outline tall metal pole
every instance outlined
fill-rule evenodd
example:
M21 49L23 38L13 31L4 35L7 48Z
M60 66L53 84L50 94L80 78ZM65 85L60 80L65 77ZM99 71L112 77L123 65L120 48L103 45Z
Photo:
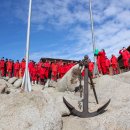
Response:
M94 53L96 48L95 44L95 40L94 29L94 22L93 18L92 5L92 0L89 0L89 7L90 15L91 27L92 39L93 51L93 55ZM94 73L93 71L94 77L97 72L95 71L99 71L97 69L96 57L94 55Z
M26 66L24 75L23 79L22 88L23 88L25 92L26 91L30 92L32 88L31 89L30 77L28 68L29 58L29 54L30 40L30 30L31 18L32 4L32 0L29 0L29 5L28 20L27 34L26 47Z
M94 28L94 23L93 18L92 5L92 0L89 0L89 9L90 13L91 27L92 38L93 50L93 54L95 50L95 41Z

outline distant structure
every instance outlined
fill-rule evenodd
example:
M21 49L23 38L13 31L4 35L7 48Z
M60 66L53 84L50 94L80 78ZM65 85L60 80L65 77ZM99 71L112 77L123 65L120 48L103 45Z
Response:
M73 61L75 63L79 61L73 60L62 59L52 58L41 58L41 59L43 62L47 60L51 61L52 62L56 60L56 61L60 61L61 60L66 63L68 62L72 62Z
M122 58L121 54L118 58L118 61L120 69L123 70L124 68ZM127 49L130 53L130 45ZM129 62L130 64L130 61Z

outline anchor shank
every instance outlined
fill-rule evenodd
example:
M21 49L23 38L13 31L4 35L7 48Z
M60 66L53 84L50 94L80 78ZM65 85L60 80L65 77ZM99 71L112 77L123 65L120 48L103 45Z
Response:
M85 68L85 72L84 83L84 93L83 106L83 111L88 113L88 68Z

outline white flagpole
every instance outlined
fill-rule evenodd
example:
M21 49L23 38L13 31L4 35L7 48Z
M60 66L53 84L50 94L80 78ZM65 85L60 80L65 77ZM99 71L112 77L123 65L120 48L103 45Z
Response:
M90 13L91 27L92 39L93 51L93 55L94 53L96 48L95 44L95 40L94 29L94 22L93 18L92 5L92 0L89 0L89 9ZM96 73L98 73L97 65L96 61L96 57L94 55L94 73L93 71L94 77Z
M29 58L29 54L30 40L30 32L31 18L32 4L32 0L29 0L29 5L28 20L27 34L26 47L26 64L25 73L23 79L22 87L24 90L25 91L30 92L32 89L30 81L30 77L28 68Z
M95 41L94 28L93 16L92 7L92 2L93 1L89 0L89 4L90 14L91 25L92 39L93 49L93 53L95 50Z

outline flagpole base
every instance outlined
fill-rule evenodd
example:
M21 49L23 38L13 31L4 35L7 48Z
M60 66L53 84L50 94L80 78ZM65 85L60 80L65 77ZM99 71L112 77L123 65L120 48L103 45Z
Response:
M30 77L28 69L26 70L25 71L23 78L21 89L21 92L31 92L32 90L31 82L30 81Z

